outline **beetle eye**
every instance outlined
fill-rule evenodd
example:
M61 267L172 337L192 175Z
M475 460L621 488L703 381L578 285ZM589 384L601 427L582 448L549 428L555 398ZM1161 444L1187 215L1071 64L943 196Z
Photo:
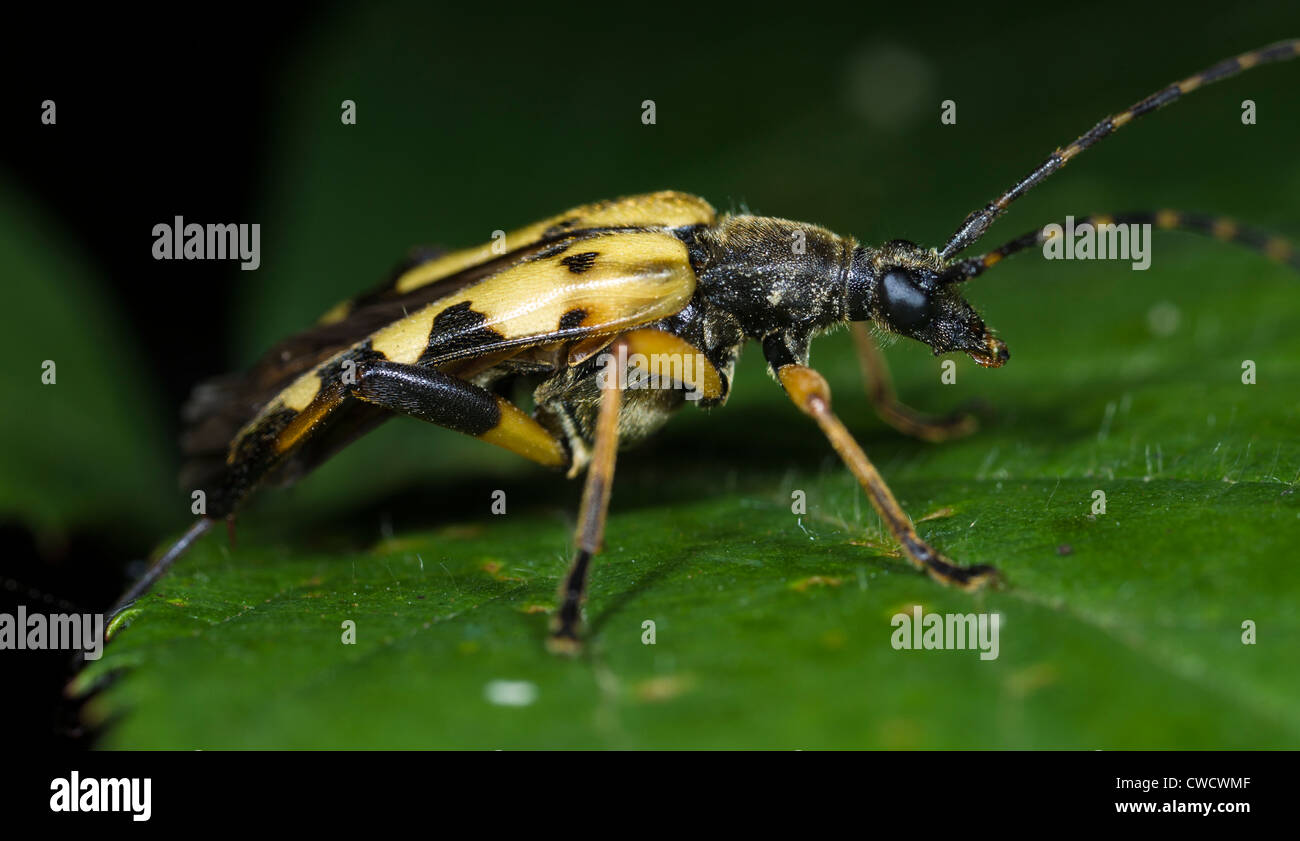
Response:
M895 268L884 274L882 282L883 301L886 314L893 325L902 329L911 329L931 320L931 305L929 297L916 283L909 271Z

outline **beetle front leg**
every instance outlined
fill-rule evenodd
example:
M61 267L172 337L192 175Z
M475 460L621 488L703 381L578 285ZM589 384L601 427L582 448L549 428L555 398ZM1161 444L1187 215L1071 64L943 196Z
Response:
M997 569L987 565L964 567L958 566L923 540L915 531L908 516L896 500L882 477L838 417L831 410L830 390L824 378L816 371L791 359L782 342L764 343L765 352L781 385L798 408L815 420L834 448L866 492L872 504L913 565L940 583L973 591L998 578Z
M886 361L864 323L855 321L850 328L869 397L879 417L891 426L904 434L930 442L938 442L968 435L977 428L978 422L973 414L960 410L944 416L927 415L898 401Z

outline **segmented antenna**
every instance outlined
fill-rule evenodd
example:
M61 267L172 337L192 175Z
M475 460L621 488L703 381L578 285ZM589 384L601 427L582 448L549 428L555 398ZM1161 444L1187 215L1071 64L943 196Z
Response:
M1261 64L1291 59L1300 56L1300 39L1290 39L1219 62L1202 72L1175 83L1149 96L1117 115L1106 117L1064 149L1057 148L1044 162L987 206L968 215L941 250L940 256L947 260L969 247L981 238L997 217L1003 213L1009 204L1052 175L1078 154L1133 120L1159 109L1201 87Z
M1300 249L1286 239L1256 228L1243 225L1227 217L1167 210L1090 215L1074 221L1076 230L1081 224L1109 225L1149 224L1160 230L1181 230L1213 237L1220 241L1236 244L1300 271ZM939 278L941 284L967 281L978 276L1007 257L1047 241L1050 225L1045 225L1028 232L981 256L957 261L946 268Z

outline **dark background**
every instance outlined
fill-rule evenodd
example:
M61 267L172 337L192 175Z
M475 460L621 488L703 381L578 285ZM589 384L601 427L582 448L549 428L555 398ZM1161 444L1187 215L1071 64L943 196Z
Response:
M120 13L93 19L63 13L14 22L8 33L6 119L0 138L0 172L23 202L51 221L106 289L107 308L129 333L141 364L129 371L152 395L163 457L175 463L176 410L196 380L247 363L276 336L310 321L334 301L371 285L414 243L467 244L581 202L667 187L695 192L728 210L746 203L757 211L817 222L870 242L902 237L938 245L964 215L1102 116L1223 57L1297 33L1297 13L1288 4L1071 6L855 4L851 7L567 6L525 13L392 3L358 7L331 4ZM1293 234L1295 133L1274 132L1243 157L1230 121L1206 118L1250 95L1266 103L1296 96L1294 69L1269 68L1244 87L1209 91L1101 146L1018 206L1015 220L999 227L989 245L1062 214L1170 206L1223 211ZM159 541L159 516L70 522L54 536L2 511L5 597L102 609L121 591L130 559L144 557ZM149 229L179 213L197 222L261 222L263 263L258 273L240 273L234 263L153 261ZM29 733L88 743L66 707L51 703L67 665L49 656L6 653L6 684L31 684L9 721L33 721ZM294 173L323 157L335 165L336 181L303 186ZM174 526L185 522L183 500L134 499ZM414 135L387 130L387 114L427 113L426 132ZM352 96L360 103L357 131L339 136L338 101ZM382 60L359 63L363 45L388 37L393 48ZM12 316L22 312L24 278L4 279ZM959 126L940 129L937 102L958 101ZM58 127L40 125L39 103L57 100ZM657 100L658 126L640 125L640 101ZM307 229L316 246L296 250L285 241Z
M325 4L293 9L270 4L256 11L256 26L236 9L209 17L174 9L158 15L171 25L154 30L118 17L95 21L33 16L9 30L6 59L13 109L0 137L0 168L34 205L52 213L108 286L117 311L142 349L146 377L161 391L166 406L178 408L196 378L229 367L228 342L232 296L228 263L193 261L178 284L173 265L142 257L137 237L123 232L147 230L174 211L198 219L249 219L263 179L272 87L285 48ZM19 602L61 611L101 611L110 607L130 575L129 560L147 556L156 538L134 523L102 523L70 529L51 542L11 517L4 517L0 529L4 591L0 591L0 610L12 613ZM77 721L79 704L66 701L60 692L76 664L53 653L7 652L5 672L6 694L8 724L20 739L42 746L89 746L94 739ZM59 131L49 132L25 113L49 97L57 102ZM180 427L174 410L162 418L172 441Z

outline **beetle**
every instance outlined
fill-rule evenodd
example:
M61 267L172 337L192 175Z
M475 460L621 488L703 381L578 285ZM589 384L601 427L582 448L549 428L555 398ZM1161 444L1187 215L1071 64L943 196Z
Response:
M778 218L718 213L700 197L667 191L584 205L509 233L503 242L449 253L418 251L381 288L331 309L316 325L279 343L248 371L200 384L183 410L184 485L205 489L208 512L168 549L120 601L118 611L145 593L170 565L219 520L232 518L252 492L264 483L291 483L385 419L400 413L464 433L574 477L586 470L571 566L561 584L550 639L552 649L575 652L580 646L581 610L590 564L601 546L617 451L650 435L689 401L708 409L725 404L741 348L757 341L774 377L798 409L814 421L856 478L909 561L940 583L973 590L999 579L992 565L959 566L921 538L874 465L833 411L828 383L808 364L810 340L831 328L850 323L871 388L871 402L885 421L908 434L935 441L967 433L975 426L969 414L929 417L898 402L868 326L925 343L937 355L961 351L983 367L999 368L1009 360L1009 350L958 291L960 286L1012 254L1043 242L1052 226L1040 227L982 256L959 259L1016 200L1100 139L1200 87L1258 65L1300 56L1300 38L1233 57L1159 91L1095 126L964 220L941 248L927 248L899 239L874 248L820 227ZM1212 234L1300 266L1300 257L1287 242L1213 217L1165 212L1088 217L1093 222L1135 222ZM690 359L656 379L657 388L632 388L627 377L628 359ZM509 398L520 386L531 387L535 408L527 414Z

